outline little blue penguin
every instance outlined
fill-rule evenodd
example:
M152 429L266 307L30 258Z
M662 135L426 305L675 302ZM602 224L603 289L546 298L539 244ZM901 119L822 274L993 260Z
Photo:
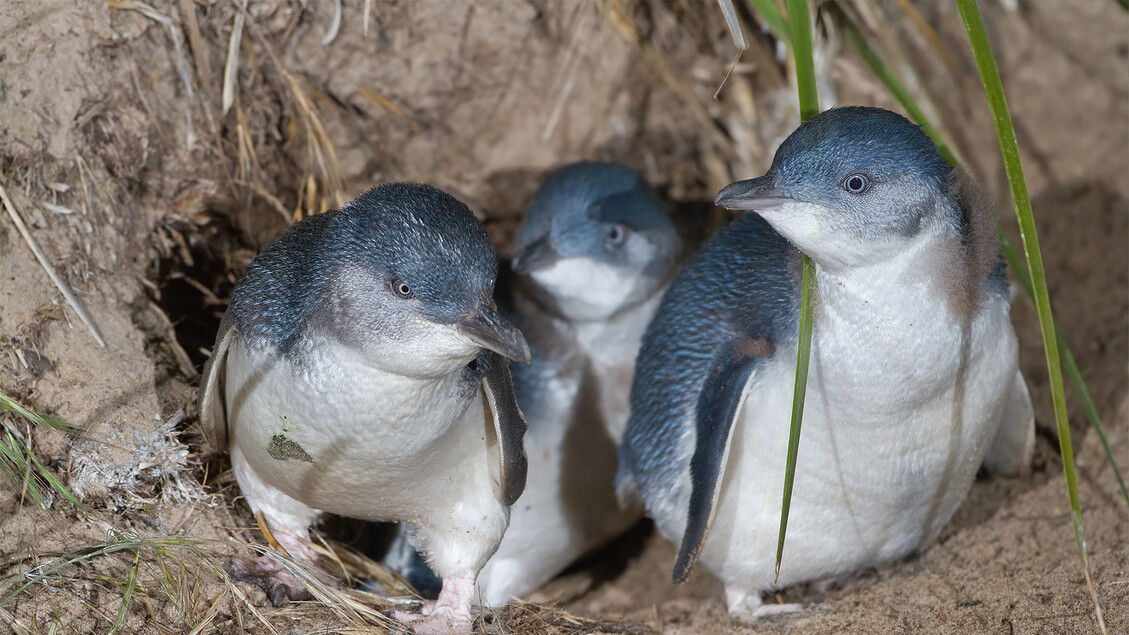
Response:
M509 508L523 490L527 466L522 444L526 426L515 399L508 359L528 364L530 351L522 333L499 315L493 299L498 259L483 227L463 204L435 187L400 182L373 188L340 210L312 216L294 225L254 260L234 290L198 395L202 428L212 447L229 449L235 476L251 510L263 517L278 543L298 561L313 562L317 556L308 544L308 527L324 512L373 521L404 521L412 527L410 540L443 579L438 601L419 615L396 615L419 632L469 632L475 576L495 551L508 524ZM259 582L276 604L306 594L299 580L266 556L232 562L233 576Z
M527 488L512 510L509 528L498 549L478 577L479 600L496 608L539 587L580 557L624 532L643 515L639 504L620 507L615 494L616 448L627 424L628 404L635 360L643 334L679 261L682 244L665 206L638 174L623 165L584 161L553 171L536 193L514 242L512 295L497 301L502 308L511 307L517 324L530 341L532 364L513 368L517 400L530 426L524 442L529 464ZM427 586L426 575L395 547L392 556L413 583Z
M729 613L740 621L799 607L762 604L761 592L805 581L827 579L904 557L930 545L964 499L980 466L1005 475L1019 474L1029 466L1034 444L1034 410L1018 364L1017 341L1009 316L1010 294L998 248L995 211L974 184L944 161L923 131L898 114L877 108L843 107L826 111L802 125L783 142L765 176L730 184L717 195L717 206L748 212L715 234L675 277L644 337L632 389L630 422L620 451L619 494L628 499L639 496L662 534L679 546L672 577L681 583L698 559L724 583ZM814 262L814 322L806 401L785 550L778 580L774 569L797 352L802 253Z

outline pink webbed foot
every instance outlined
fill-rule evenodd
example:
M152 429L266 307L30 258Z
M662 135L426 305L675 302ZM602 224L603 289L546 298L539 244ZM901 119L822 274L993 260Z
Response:
M736 588L726 588L727 605L730 617L738 622L748 625L756 625L760 619L782 615L802 612L804 607L800 604L763 604L759 591Z
M255 584L263 589L274 606L281 606L292 600L301 601L313 599L312 595L298 577L279 561L271 556L264 555L255 558L243 557L234 557L228 568L230 576L234 579ZM271 532L267 530L261 519L257 518L264 534L274 538L281 547L296 560L308 564L315 564L318 555L304 542L309 532L305 529L281 528ZM320 570L310 572L322 583L335 588L339 587L339 582Z
M411 614L398 611L393 612L393 617L412 628L414 632L420 635L440 635L450 633L461 635L470 635L472 628L471 606L474 592L474 579L469 577L443 579L442 589L436 602L426 605L419 614Z

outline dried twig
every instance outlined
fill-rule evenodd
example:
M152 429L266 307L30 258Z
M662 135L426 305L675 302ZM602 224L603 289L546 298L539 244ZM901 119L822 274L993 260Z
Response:
M234 99L236 76L238 68L238 56L244 25L246 5L246 0L242 4L242 10L236 12L229 43L223 79L221 115L226 114L230 108Z
M100 347L106 347L104 339L98 327L79 300L74 295L67 284L56 274L45 253L31 235L18 212L12 204L5 189L0 184L0 197L6 210L22 236L49 277L88 328Z
M334 0L334 15L329 29L320 42L320 44L324 46L330 44L336 37L339 31L341 22L342 12L341 0Z
M718 0L737 52L714 94L713 98L717 100L722 89L725 85L736 67L744 51L749 48L747 39L742 28L733 0Z
M108 0L108 5L112 8L123 10L130 10L138 12L153 20L165 25L171 25L173 22L171 18L161 13L152 7L139 0Z
M183 14L184 26L188 36L189 42L195 61L195 65L201 81L201 85L205 92L209 94L209 107L204 110L209 110L211 101L210 97L211 91L210 87L211 71L209 56L201 34L196 16L196 10L193 0L181 0L181 7Z

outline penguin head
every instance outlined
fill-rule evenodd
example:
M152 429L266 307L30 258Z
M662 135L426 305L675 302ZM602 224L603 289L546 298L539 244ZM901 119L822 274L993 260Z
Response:
M764 176L731 184L718 193L716 204L729 209L755 211L766 219L775 230L826 268L866 265L879 262L909 247L923 232L954 230L960 232L960 207L951 200L949 184L954 170L942 158L928 136L918 127L897 113L873 107L839 107L823 112L799 127L780 145L769 170Z
M326 242L314 256L319 265L315 268L327 279L311 328L324 328L339 341L362 352L368 360L389 371L411 376L449 373L474 359L484 347L523 364L530 360L530 350L521 332L499 316L492 298L497 271L496 253L482 225L460 201L436 188L421 184L396 183L373 188L342 209L326 228Z
M513 267L518 274L527 275L545 298L565 317L572 320L603 320L651 296L669 278L681 248L681 243L663 204L637 174L625 166L609 163L583 162L564 167L551 174L534 197L515 243Z

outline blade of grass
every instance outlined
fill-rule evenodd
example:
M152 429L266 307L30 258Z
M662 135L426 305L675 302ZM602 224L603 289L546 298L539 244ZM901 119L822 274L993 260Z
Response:
M44 487L49 487L79 509L86 509L85 505L53 474L28 445L30 441L25 441L6 422L0 421L5 436L0 440L0 470L7 479L27 494L38 507L46 509L48 501L43 491ZM8 411L21 417L32 424L51 427L70 434L80 434L79 430L69 424L52 417L36 413L0 391L0 411Z
M805 122L818 114L819 109L814 67L811 23L807 0L787 0L787 6L791 27L791 31L796 68L797 86L800 110L801 122Z
M906 111L911 120L919 124L924 132L932 139L939 152L950 165L958 165L958 160L905 87L893 72L869 46L853 23L847 20L842 20L841 25L850 43Z
M1073 356L1061 333L1056 327L1055 333L1057 342L1062 354L1062 359L1089 420L1098 435L1124 499L1129 505L1129 494L1106 434L1099 414ZM1029 296L1033 297L1034 293L1031 279L1024 262L1007 237L1001 233L1001 250L1005 258Z
M137 586L137 575L140 562L141 549L135 550L135 557L129 571L121 601L120 608L112 629L109 635L113 635L124 625L127 615L129 602L134 590Z
M956 0L981 77L992 113L1006 172L1014 201L1043 338L1061 452L1077 547L1100 629L1107 633L1101 609L1088 567L1082 516L1078 492L1057 340L1037 235L1014 130L1002 83L988 36L975 0Z
M743 51L748 48L747 38L745 36L735 7L732 0L718 0L719 5L735 46L739 51Z
M40 487L40 484L30 467L26 447L9 425L3 425L4 437L0 442L0 469L13 488L19 491L21 503L29 498L38 508L47 508L47 502Z
M69 502L77 508L84 510L88 508L54 476L36 455L29 450L29 457L41 476L51 488L61 495Z
M863 38L857 26L847 16L845 12L841 12L841 26L852 44L878 77L898 100L909 115L932 139L943 157L955 168L959 163L956 157L898 78ZM1129 494L1113 452L1110 446L1099 414L1093 402L1086 384L1074 360L1071 350L1056 327L1056 338L1069 376L1081 400L1088 419L1098 435L1126 503L1129 504ZM1000 233L1001 250L1029 297L1034 298L1034 293L1027 267L1011 245L1006 236Z
M12 486L19 491L21 501L29 499L39 508L46 509L50 506L50 501L46 492L46 488L53 485L42 476L49 473L20 435L6 423L2 423L4 436L0 441L0 470Z
M792 43L792 37L791 28L786 20L772 0L748 0L751 7L769 29L773 35L791 49Z
M813 273L813 265L806 253L803 257L798 351L785 478L777 549L775 561L775 574L778 580L785 540L796 466L806 391L811 344L812 316L811 292ZM812 48L811 23L807 0L788 0L787 5L795 63L799 103L802 123L819 113Z
M76 433L78 430L69 424L55 418L37 413L23 406L17 401L0 391L0 409L6 410L17 414L33 423L40 425L46 425L68 433Z

